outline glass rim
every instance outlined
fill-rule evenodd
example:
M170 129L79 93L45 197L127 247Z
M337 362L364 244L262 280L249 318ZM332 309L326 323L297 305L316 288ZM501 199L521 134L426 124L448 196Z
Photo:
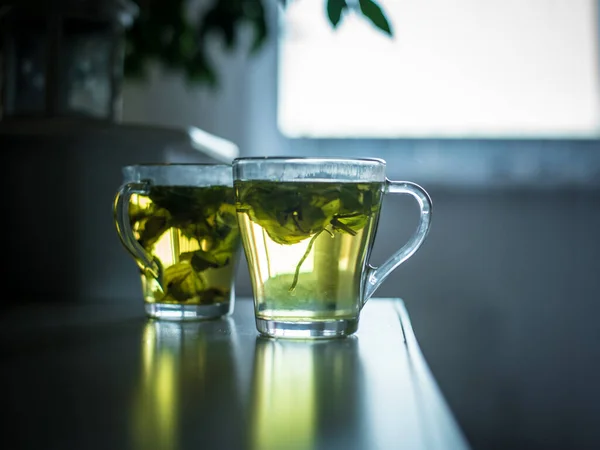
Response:
M296 162L301 163L350 163L372 163L375 165L386 165L386 161L380 158L360 157L322 157L300 156L289 157L287 156L265 156L263 157L255 156L243 157L236 158L232 161L232 165L248 162L269 162L267 161L290 163Z
M148 167L155 167L157 168L162 167L166 168L171 167L175 168L178 167L191 167L195 166L202 167L222 167L231 169L231 164L221 163L138 163L136 164L129 164L122 167L123 169L128 168L135 168L139 167L143 168Z
M121 170L124 182L147 182L157 186L176 186L199 187L222 186L233 186L232 167L230 164L209 163L152 163L148 164L137 164L122 166Z
M385 182L386 161L382 159L372 158L311 157L268 157L247 157L235 159L232 164L234 182L251 181L300 182L346 183L367 182Z

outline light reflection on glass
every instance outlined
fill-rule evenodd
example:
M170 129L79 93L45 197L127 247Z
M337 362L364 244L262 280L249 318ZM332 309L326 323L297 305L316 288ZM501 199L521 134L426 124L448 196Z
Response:
M141 345L141 372L132 402L132 442L135 449L154 448L176 450L191 439L224 448L236 444L230 441L235 435L227 431L230 426L242 427L239 389L234 363L233 323L228 319L205 322L168 322L149 319L144 326Z
M344 339L323 341L277 340L259 337L256 342L254 362L250 424L251 448L258 450L284 449L305 450L323 448L331 449L356 447L359 443L362 427L360 413L362 396L360 379L362 375L358 352L358 339L354 337Z
M165 264L170 265L178 262L178 255L174 255L174 249L178 249L180 242L176 237L173 232L164 232L154 244L153 247L153 253ZM130 201L130 208L133 209L145 208L149 206L151 202L149 197L137 194L132 194ZM135 221L132 225L133 233L136 239L140 240L140 221ZM179 252L192 251L196 251L199 247L198 243L194 240L192 245L189 249L179 248ZM147 279L142 276L142 283L146 283ZM173 228L178 236L180 231ZM188 239L181 240L187 244Z

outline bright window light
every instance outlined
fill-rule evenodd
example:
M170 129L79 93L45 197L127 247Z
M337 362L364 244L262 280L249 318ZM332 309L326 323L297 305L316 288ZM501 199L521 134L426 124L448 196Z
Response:
M359 14L352 12L344 16L337 30L333 30L326 17L323 0L293 0L283 12L279 54L278 120L280 129L288 137L354 137L361 138L445 137L597 137L600 129L600 104L597 0L379 0L391 23L394 33L393 40L378 31Z

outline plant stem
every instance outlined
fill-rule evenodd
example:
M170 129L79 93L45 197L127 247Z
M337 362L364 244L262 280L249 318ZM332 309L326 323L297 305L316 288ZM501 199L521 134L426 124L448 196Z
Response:
M310 253L312 249L314 243L323 230L321 230L314 235L311 239L307 247L307 249L297 266L292 284L289 289L289 292L292 292L295 288L297 284L299 276L300 269L302 265Z
M335 228L339 228L341 229L352 236L356 236L357 233L346 225L341 222L336 218L331 219L331 225Z

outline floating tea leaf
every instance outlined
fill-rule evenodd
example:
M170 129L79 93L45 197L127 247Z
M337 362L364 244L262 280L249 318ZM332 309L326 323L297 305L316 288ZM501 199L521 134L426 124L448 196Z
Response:
M281 183L269 181L236 182L237 212L248 214L250 220L260 225L274 242L283 245L291 245L312 238L305 253L297 265L293 281L289 290L295 289L301 267L311 250L315 241L324 230L331 235L335 233L344 233L354 236L368 224L372 215L378 211L381 195L381 184L331 183L316 182L312 183Z
M137 239L147 252L153 254L155 245L166 231L186 237L187 242L193 243L192 251L173 250L177 262L166 267L162 273L160 283L164 288L164 299L157 300L184 302L193 300L202 303L212 303L220 299L225 301L229 293L217 287L208 285L203 275L206 270L223 268L232 264L239 244L239 235L232 188L224 186L202 187L156 186L151 188L148 198L149 203L131 204L130 209L130 219Z

